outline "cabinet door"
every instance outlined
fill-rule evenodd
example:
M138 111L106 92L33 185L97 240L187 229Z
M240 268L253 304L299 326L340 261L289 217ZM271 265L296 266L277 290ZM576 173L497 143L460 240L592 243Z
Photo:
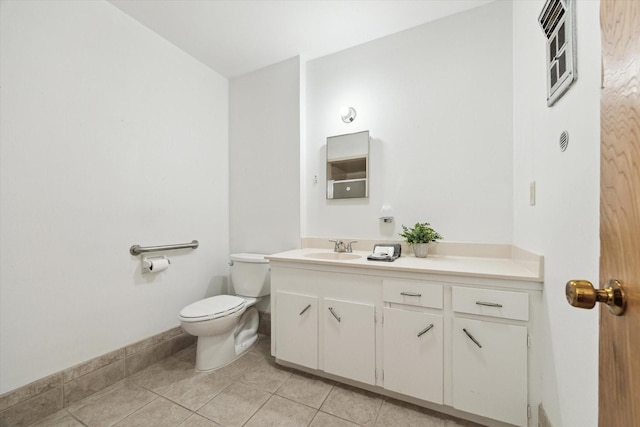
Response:
M383 344L384 388L407 395L439 404L443 404L443 316L420 312L390 308L384 308L383 333Z
M283 360L314 369L318 369L318 297L278 291L275 296L276 298L275 305L277 312L275 329L276 333L276 357Z
M520 426L527 426L527 327L458 318L454 318L453 343L453 404L454 408L473 413Z
M369 384L375 384L375 305L350 302L326 298L323 301L323 343L324 371L347 378Z

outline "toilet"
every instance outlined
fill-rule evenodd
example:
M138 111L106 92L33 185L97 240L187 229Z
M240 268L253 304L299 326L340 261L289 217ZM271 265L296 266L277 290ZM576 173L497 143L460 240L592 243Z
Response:
M232 362L243 354L256 342L259 318L257 309L253 306L263 297L270 294L270 272L269 261L261 254L241 253L231 255L230 270L231 279L236 295L219 295L203 299L187 306L181 310L179 316L183 330L193 336L197 336L196 371L207 371L220 368Z

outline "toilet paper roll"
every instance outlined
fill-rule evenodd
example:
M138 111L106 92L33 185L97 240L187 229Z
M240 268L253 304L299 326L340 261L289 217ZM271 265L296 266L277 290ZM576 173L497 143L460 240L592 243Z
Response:
M155 273L160 272L167 269L171 261L166 257L157 257L155 258L147 258L143 260L143 272Z

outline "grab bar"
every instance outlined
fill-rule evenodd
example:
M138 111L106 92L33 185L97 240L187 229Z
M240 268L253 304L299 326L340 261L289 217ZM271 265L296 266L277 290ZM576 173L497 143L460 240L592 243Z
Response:
M190 243L174 244L169 245L153 246L143 247L139 245L135 245L131 246L130 251L131 255L139 255L143 253L161 251L189 248L195 249L198 248L199 244L198 240L194 240Z

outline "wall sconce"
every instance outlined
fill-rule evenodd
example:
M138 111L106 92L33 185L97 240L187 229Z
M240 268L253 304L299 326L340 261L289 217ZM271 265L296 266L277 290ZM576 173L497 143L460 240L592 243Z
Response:
M380 209L379 218L381 220L385 223L392 223L394 218L392 208L387 204L383 204L382 208Z
M356 116L356 111L353 107L345 106L340 109L340 113L342 121L345 123L350 123L354 121Z

